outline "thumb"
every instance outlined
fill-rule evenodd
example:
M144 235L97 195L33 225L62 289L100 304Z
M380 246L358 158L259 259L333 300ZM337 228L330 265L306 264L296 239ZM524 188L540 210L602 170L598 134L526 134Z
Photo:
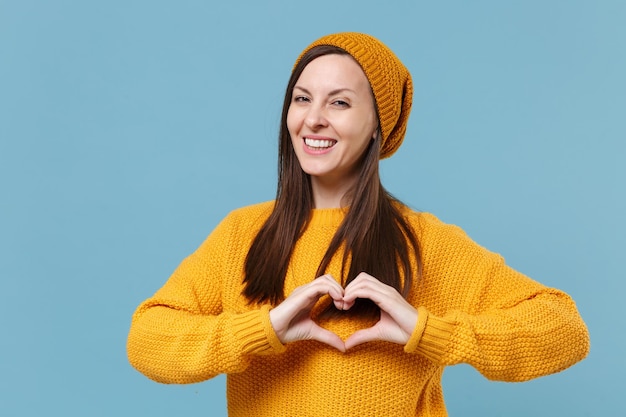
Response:
M377 329L377 325L366 329L362 329L357 331L350 336L348 338L345 342L345 349L348 350L357 345L376 340L380 340L379 334Z
M310 335L311 339L324 343L342 352L346 352L346 348L343 340L339 336L332 332L317 325L311 328L311 333Z

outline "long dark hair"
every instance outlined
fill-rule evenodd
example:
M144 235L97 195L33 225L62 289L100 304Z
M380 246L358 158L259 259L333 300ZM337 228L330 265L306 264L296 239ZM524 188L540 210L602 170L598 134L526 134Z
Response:
M361 272L366 272L407 296L414 278L418 277L421 267L420 251L416 235L400 211L401 203L385 190L381 183L379 174L380 138L380 133L370 143L363 156L359 175L356 183L346 196L349 209L320 263L316 276L323 275L335 254L345 242L342 269L342 285L347 285ZM293 70L287 86L283 106L279 136L278 182L275 204L272 212L256 236L249 250L245 263L244 296L251 302L279 304L284 298L284 281L294 246L308 225L311 212L314 207L310 176L303 171L294 152L286 121L294 87L304 68L312 61L321 56L331 54L347 55L346 51L336 46L316 46L303 55ZM359 300L350 311L373 314L379 310L368 300ZM415 268L411 262L412 256L417 261Z

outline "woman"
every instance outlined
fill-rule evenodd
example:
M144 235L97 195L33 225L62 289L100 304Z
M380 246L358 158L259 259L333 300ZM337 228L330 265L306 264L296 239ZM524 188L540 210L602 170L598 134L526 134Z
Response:
M391 197L381 185L378 171L379 159L393 155L404 138L412 97L411 74L391 51L377 39L358 33L340 33L323 37L307 47L297 61L287 87L281 124L279 154L279 179L276 200L239 209L228 215L193 255L184 260L164 286L136 309L127 345L130 362L146 376L163 383L190 383L202 381L221 373L227 373L228 409L231 416L446 416L440 380L445 366L468 362L490 380L521 381L560 371L587 356L589 344L587 331L572 300L565 293L544 286L506 266L502 258L471 241L460 228L444 224L430 214L415 212Z

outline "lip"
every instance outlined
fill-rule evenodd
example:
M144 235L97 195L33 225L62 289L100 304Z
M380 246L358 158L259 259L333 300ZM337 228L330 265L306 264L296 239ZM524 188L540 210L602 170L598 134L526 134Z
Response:
M323 155L328 153L332 151L337 142L335 139L329 137L318 135L306 135L302 137L302 146L304 152L310 155ZM305 139L321 140L325 140L329 141L334 142L332 147L327 148L319 149L313 149L306 145Z

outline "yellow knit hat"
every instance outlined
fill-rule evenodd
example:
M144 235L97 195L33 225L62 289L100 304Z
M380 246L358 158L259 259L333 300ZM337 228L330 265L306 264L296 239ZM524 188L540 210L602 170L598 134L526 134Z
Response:
M344 32L325 36L315 41L304 50L296 61L296 65L305 53L316 46L325 45L335 46L344 50L349 54L359 63L370 83L376 102L382 135L380 154L381 159L391 156L400 146L404 138L412 102L413 88L411 76L408 70L391 50L377 39L367 34L351 32Z

